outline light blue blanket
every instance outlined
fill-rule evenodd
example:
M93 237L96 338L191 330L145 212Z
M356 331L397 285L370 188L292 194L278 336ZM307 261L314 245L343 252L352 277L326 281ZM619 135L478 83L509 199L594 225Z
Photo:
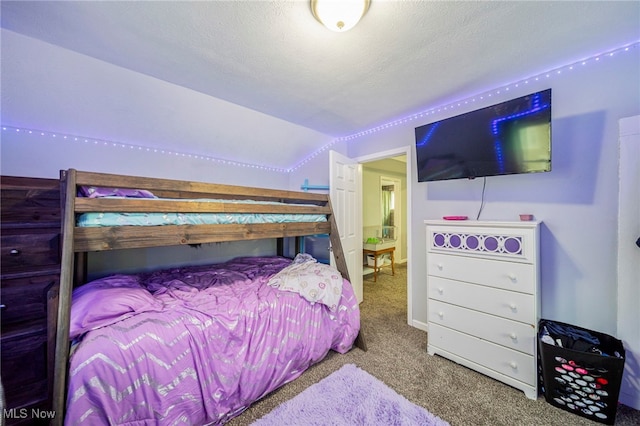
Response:
M121 226L143 226L176 225L228 224L286 223L297 222L327 222L326 215L320 214L292 214L270 213L259 214L255 213L124 213L96 212L94 213L84 213L78 217L77 226L82 227ZM195 201L259 204L285 204L273 202L261 202L250 200L230 200L200 199Z

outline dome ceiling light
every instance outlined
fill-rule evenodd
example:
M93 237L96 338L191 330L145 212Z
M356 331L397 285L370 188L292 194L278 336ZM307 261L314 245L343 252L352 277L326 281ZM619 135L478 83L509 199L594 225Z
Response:
M369 9L370 4L370 0L311 0L311 9L315 18L326 27L331 30L337 32L344 32L349 30L355 26Z

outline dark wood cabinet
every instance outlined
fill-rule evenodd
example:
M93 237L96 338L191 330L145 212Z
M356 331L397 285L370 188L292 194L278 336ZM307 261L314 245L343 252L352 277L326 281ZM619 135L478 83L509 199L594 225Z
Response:
M33 424L32 410L51 410L55 337L60 269L61 218L60 211L60 185L58 179L47 179L0 176L1 199L0 268L0 330L0 373L5 395L5 413L14 413L16 416L6 416L6 424Z

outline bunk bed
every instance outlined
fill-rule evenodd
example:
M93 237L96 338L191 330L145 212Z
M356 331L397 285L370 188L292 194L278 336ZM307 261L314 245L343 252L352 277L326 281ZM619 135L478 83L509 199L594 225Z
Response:
M176 404L153 406L155 400L188 380L175 376L173 381L160 385L151 373L141 369L155 363L166 370L168 363L155 357L152 350L132 355L126 339L171 340L162 344L175 350L182 339L188 346L175 353L169 362L178 363L188 358L184 353L199 354L179 373L196 381L188 391L180 390L187 410L198 411L197 418L181 417L187 423L194 423L196 418L221 424L239 414L251 403L300 375L307 367L323 358L330 349L343 353L355 346L367 350L360 328L358 304L349 282L347 267L329 197L323 194L77 171L71 169L61 171L61 185L63 212L62 258L56 337L53 394L53 407L57 414L54 424L63 424L70 402L83 398L94 388L99 392L89 398L105 400L75 415L81 420L111 409L108 405L122 405L127 396L143 388L154 389L124 413L116 413L124 421L144 421L144 417L136 418L136 410L155 415L157 420L171 417L182 408ZM277 256L241 258L213 265L199 265L133 275L115 275L87 283L87 252L96 251L200 244L276 238ZM333 306L323 302L315 292L311 298L292 280L306 273L327 273L328 266L317 263L308 255L301 254L292 260L284 256L284 238L296 237L296 248L300 237L329 234L335 269L340 273L325 279L334 281L333 289L342 288L338 302L333 296ZM237 346L241 368L229 369L229 347L246 337L224 331L247 318L243 335L253 332L269 335L281 332L299 344L293 349L277 346L261 349L262 338ZM88 372L79 386L69 379L101 356L109 372ZM269 323L311 323L311 329L275 331L262 326L262 320ZM137 371L126 389L116 389L105 375L117 376L130 369ZM301 312L304 318L272 317L268 310L281 305L290 311ZM161 328L149 330L137 336L125 334L143 321ZM104 299L101 290L125 300L125 311L119 311L121 300ZM88 341L98 341L99 350L88 352ZM219 357L225 372L218 372L214 360ZM221 308L208 309L218 300L226 300ZM251 309L244 304L247 299L258 299ZM89 313L99 305L105 315ZM258 366L278 364L274 369L261 370ZM72 300L80 300L89 293L83 304L72 305ZM157 337L169 329L176 333ZM233 281L240 287L226 286ZM180 309L164 309L170 305ZM208 330L201 335L198 328ZM306 343L303 334L310 334ZM187 312L185 306L196 308ZM214 293L223 287L223 293Z

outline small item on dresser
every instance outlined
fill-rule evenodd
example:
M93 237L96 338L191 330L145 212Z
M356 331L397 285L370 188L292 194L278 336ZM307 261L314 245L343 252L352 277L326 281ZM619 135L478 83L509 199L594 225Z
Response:
M468 216L443 216L443 219L446 220L467 220L468 218Z
M519 217L521 221L529 221L533 220L533 214L520 214Z

